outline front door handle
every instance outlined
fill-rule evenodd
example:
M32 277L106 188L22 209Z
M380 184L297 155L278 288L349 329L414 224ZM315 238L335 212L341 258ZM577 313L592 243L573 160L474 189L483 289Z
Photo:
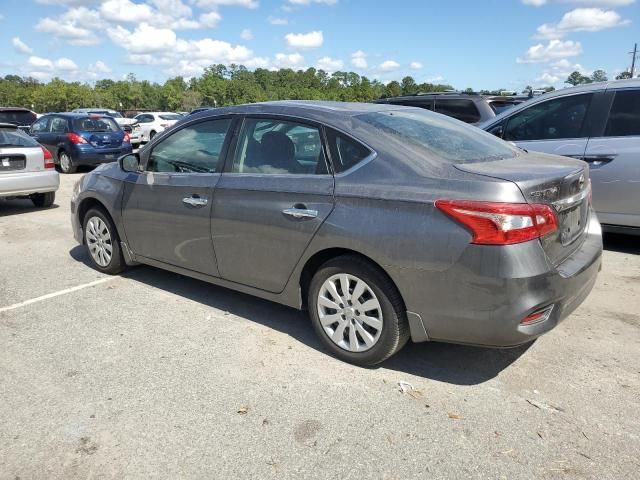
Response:
M282 210L282 213L288 216L298 219L307 219L316 218L318 215L318 211L316 210L301 208L290 208Z
M182 199L183 203L192 207L202 207L207 205L208 203L208 199L204 197L192 196L190 197L186 197Z
M616 155L586 155L582 157L582 161L583 160L590 164L590 166L596 168L604 165L609 163L615 159Z

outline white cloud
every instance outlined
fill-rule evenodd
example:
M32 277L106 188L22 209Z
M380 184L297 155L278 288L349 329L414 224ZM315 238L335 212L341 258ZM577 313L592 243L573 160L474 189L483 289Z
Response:
M206 13L199 15L199 23L201 27L212 28L216 27L218 23L221 19L221 15L216 11Z
M95 64L90 64L87 71L98 74L102 74L111 73L112 69L106 64L103 61L99 60L94 63Z
M276 68L301 68L304 62L304 58L301 54L297 53L287 54L281 53L277 53L273 63Z
M20 53L25 54L29 54L33 53L33 51L31 47L30 47L25 43L18 37L13 37L12 40L12 44L15 50Z
M64 77L76 80L84 76L75 62L68 58L64 57L54 60L37 56L30 56L25 65L21 67L22 71L28 75L41 80L48 80L56 76Z
M252 40L253 38L253 34L251 29L243 29L240 34L241 39L246 40Z
M630 24L629 20L623 20L621 16L616 12L612 10L604 10L597 8L577 8L565 14L557 24L544 24L538 27L535 38L544 39L548 39L561 38L570 32L583 31L593 32L625 25Z
M549 41L547 45L541 43L533 46L528 49L524 57L516 59L517 63L544 63L563 58L580 55L583 51L580 42L575 42L570 40L564 41L555 39Z
M433 83L431 84L443 82L446 79L442 76L438 75L439 76L431 77L426 79L427 83Z
M351 65L359 69L366 69L368 66L367 58L367 54L361 50L359 50L351 54Z
M317 64L317 68L324 70L328 72L334 72L343 68L344 62L338 59L334 59L328 56L324 56L318 60Z
M254 9L258 7L258 1L254 0L197 0L196 5L201 8L211 9L215 9L221 6L233 6Z
M626 6L635 3L635 0L522 0L522 4L538 7L551 3L560 3L582 5L597 7L615 7Z
M338 3L338 0L288 0L289 3L293 5L306 6L313 4L315 4L334 5Z
M378 68L383 71L385 72L389 72L397 70L400 68L400 64L397 62L393 60L387 60L380 64Z
M131 32L120 26L113 27L107 29L107 33L112 42L132 53L141 53L156 52L175 47L177 40L176 34L170 29L155 27L143 22Z
M321 47L323 43L324 39L322 31L311 31L313 32L296 34L290 33L285 35L285 39L289 47L296 48L308 49Z
M36 30L64 40L73 45L80 46L94 45L100 43L101 39L97 32L101 31L104 27L104 23L98 11L89 9L83 6L70 9L63 14L54 18L46 17L39 20L35 27Z
M423 68L423 64L419 62L415 61L413 62L411 62L409 66L411 69L418 70Z
M59 70L66 71L73 71L78 70L78 67L76 63L70 59L63 57L61 58L60 58L54 62L54 67Z
M268 19L269 23L273 25L287 25L288 23L288 19L283 17L275 17L269 16Z
M541 75L535 79L534 83L548 85L555 85L563 83L573 71L577 71L583 74L588 74L588 72L581 64L573 64L566 59L561 59L561 60L551 63L548 68L544 69Z
M83 5L96 4L101 0L36 0L36 4L37 3L45 5L64 6L79 6Z

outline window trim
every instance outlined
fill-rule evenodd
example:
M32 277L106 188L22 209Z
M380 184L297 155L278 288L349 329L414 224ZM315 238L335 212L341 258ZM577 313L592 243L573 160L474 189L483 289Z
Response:
M200 118L186 124L181 125L180 128L170 130L166 136L156 143L150 149L146 149L141 156L141 173L151 173L155 175L168 175L175 176L196 175L200 176L209 175L217 175L221 173L222 167L226 161L226 157L229 152L229 147L234 135L234 131L236 120L235 115L223 115L211 117ZM187 128L203 123L218 120L231 120L218 160L217 164L213 172L205 173L189 172L191 173L181 172L151 172L147 170L147 166L154 149L168 139L177 133Z
M302 178L306 177L321 178L334 175L333 166L329 159L327 140L324 131L324 126L322 123L293 115L279 114L238 114L237 126L233 136L233 145L228 151L222 173L229 175L246 177L250 176L254 178L270 177L277 178L288 177ZM327 173L319 174L311 173L313 174L305 173L301 174L293 173L270 174L268 173L244 173L232 171L236 153L241 135L244 130L245 123L248 119L267 120L272 120L293 123L297 123L315 128L319 131L321 145L324 155L324 159L327 169Z
M326 126L325 129L325 142L326 140L330 158L331 168L335 178L341 178L350 174L372 161L377 157L377 153L375 150L365 143L351 135L337 128ZM332 130L341 135L346 137L355 143L357 143L369 150L369 154L356 164L341 172L336 172L334 165L333 159L331 156L329 145L329 141L328 130Z

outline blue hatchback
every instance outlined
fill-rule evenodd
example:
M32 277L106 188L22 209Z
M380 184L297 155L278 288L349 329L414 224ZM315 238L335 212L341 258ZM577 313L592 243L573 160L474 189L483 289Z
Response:
M129 135L121 129L114 119L108 116L83 113L54 113L44 115L31 126L30 133L36 140L50 151L63 173L74 173L79 165L96 165L115 161L120 156L132 152Z

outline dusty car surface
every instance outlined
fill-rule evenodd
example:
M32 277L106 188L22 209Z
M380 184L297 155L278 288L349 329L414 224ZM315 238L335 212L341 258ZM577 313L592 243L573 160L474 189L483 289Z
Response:
M367 365L381 362L401 348L409 338L416 342L431 340L491 346L513 346L526 343L553 328L579 305L590 292L599 269L602 247L600 225L590 205L589 171L586 162L541 154L529 154L463 122L417 108L386 105L291 101L220 108L189 116L156 138L138 154L129 154L82 177L72 196L72 223L76 239L87 246L94 267L112 275L137 262L159 267L308 311L313 325L324 345L342 360Z

